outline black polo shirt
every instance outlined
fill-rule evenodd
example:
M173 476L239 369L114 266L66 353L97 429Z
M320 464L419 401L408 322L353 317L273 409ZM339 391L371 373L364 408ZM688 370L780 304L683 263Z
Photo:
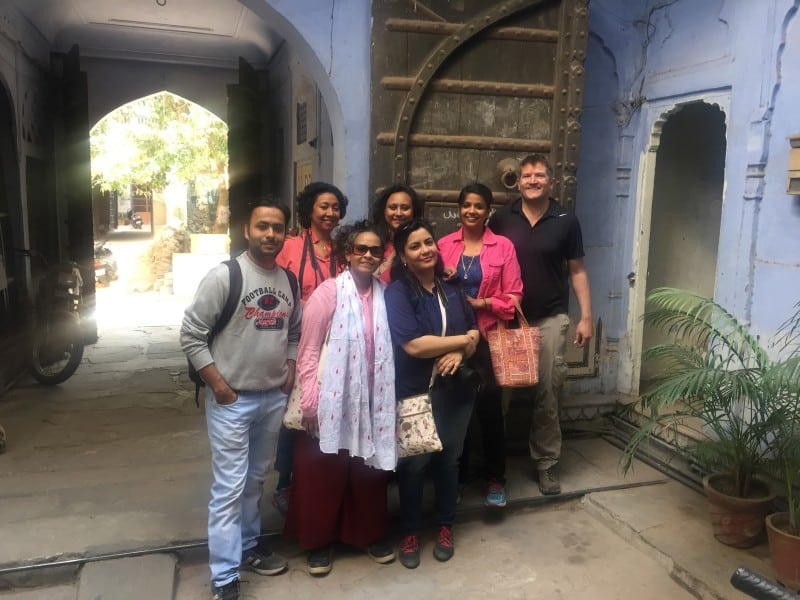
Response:
M524 288L523 292L522 309L528 320L532 321L568 312L569 276L567 260L581 258L584 254L580 224L575 214L562 208L552 197L547 211L532 228L523 211L521 199L500 208L492 215L489 225L494 233L505 236L511 240L516 250Z

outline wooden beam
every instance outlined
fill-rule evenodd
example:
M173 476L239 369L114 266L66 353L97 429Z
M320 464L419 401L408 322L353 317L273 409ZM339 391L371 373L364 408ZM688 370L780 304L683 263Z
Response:
M419 33L439 35L450 35L459 31L465 24L459 23L412 19L390 18L386 22L386 26L389 31L412 33ZM554 30L519 27L495 27L489 29L482 35L489 39L524 41L534 42L557 43L559 36L558 31Z
M515 151L533 153L549 153L551 149L551 141L545 140L481 136L458 136L414 133L409 135L408 144L411 147L460 148L467 149ZM380 145L395 145L395 133L383 132L378 134L377 140Z
M555 86L543 84L532 84L510 83L491 81L470 81L451 79L432 79L428 87L433 91L471 94L537 98L553 98ZM413 87L414 77L386 76L381 79L381 85L386 89L408 91Z

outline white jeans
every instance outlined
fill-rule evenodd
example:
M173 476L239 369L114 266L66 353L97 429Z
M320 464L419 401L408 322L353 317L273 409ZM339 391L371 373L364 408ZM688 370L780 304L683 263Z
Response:
M238 578L238 570L243 552L255 547L261 530L260 504L265 476L274 458L278 435L288 397L279 388L257 392L240 392L232 405L219 405L214 398L213 392L207 387L206 400L206 418L211 450L213 480L209 505L208 530L209 562L212 584L222 586Z

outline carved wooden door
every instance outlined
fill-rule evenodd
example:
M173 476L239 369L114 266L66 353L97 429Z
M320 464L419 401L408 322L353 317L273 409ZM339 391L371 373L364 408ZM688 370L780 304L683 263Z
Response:
M587 30L587 0L508 0L500 3L481 0L377 0L373 2L372 132L371 189L375 190L395 182L405 182L417 189L426 204L426 212L442 234L457 227L455 204L459 188L475 179L491 186L499 204L516 198L513 176L502 182L498 176L498 164L504 159L518 159L536 151L549 155L555 169L557 197L568 206L574 204L575 194L583 67Z

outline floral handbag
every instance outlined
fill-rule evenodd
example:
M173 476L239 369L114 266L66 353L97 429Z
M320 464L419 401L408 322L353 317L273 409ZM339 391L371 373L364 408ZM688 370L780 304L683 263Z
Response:
M433 452L442 451L442 444L437 432L432 410L430 390L435 374L435 365L428 391L425 393L407 397L398 401L396 409L397 433L397 457L404 457Z
M434 362L427 392L398 400L396 408L396 420L397 454L399 458L443 450L442 444L437 432L432 410L431 391L436 373L436 366ZM442 336L446 330L446 313L440 297L437 293L442 319Z

